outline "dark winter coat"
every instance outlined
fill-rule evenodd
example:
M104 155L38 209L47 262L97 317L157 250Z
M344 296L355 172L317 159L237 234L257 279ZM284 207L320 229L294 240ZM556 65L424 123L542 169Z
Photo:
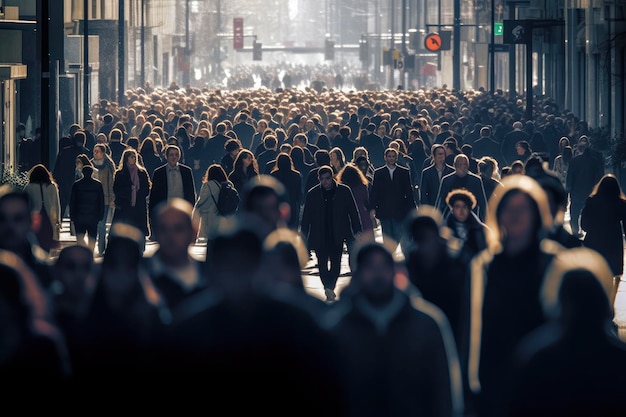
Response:
M105 201L104 194L101 182L90 176L82 176L84 177L74 183L72 187L70 199L70 218L75 224L86 225L92 225L96 224L103 218Z
M409 212L416 208L409 170L401 166L396 166L392 179L386 165L375 170L373 182L370 195L370 203L371 209L375 210L377 219L388 219L392 218L401 221L405 219Z
M435 206L440 184L440 180L437 171L436 166L433 164L423 170L422 169L420 184L419 183L420 205L426 205ZM447 175L455 171L451 165L444 164L442 175L442 179Z
M586 233L583 245L600 253L607 261L615 276L622 276L624 265L623 225L626 220L626 200L609 201L599 196L594 196L587 198L581 214L581 224L582 228Z
M168 196L167 164L164 164L155 170L152 179L152 188L149 195L149 212L151 217L156 207L161 203L167 200ZM196 200L196 194L192 169L184 164L178 164L181 175L183 187L184 199L190 203L193 206Z
M451 416L460 402L455 394L460 390L454 388L455 382L451 380L450 368L458 361L449 325L439 310L422 300L414 304L405 293L396 290L387 310L391 316L384 327L372 316L378 313L358 294L346 300L328 313L328 328L337 341L339 360L344 366L345 385L347 389L350 406L350 416Z
M309 249L316 249L332 245L339 246L345 241L349 241L353 240L356 234L362 231L362 227L358 211L351 189L347 186L343 184L336 184L336 189L333 199L333 210L332 225L334 241L328 242L324 241L324 226L326 222L322 189L320 183L307 192L301 224L301 231L307 242Z
M463 177L459 176L454 172L442 178L437 197L436 207L440 210L444 217L449 213L449 208L446 202L446 198L449 192L456 189L464 188L473 194L477 201L477 205L473 211L476 213L481 221L485 220L487 209L487 201L481 177L473 173L469 172Z
M149 233L148 226L147 199L150 192L150 181L145 170L139 169L138 174L140 182L140 189L137 191L135 207L131 205L131 198L132 184L129 170L125 168L115 173L113 189L115 194L115 202L116 206L114 215L113 222L121 221L129 223L133 225L143 232L147 237Z

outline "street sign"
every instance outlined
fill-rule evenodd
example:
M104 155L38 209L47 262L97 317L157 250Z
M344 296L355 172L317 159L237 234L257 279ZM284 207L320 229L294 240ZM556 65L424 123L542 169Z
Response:
M244 49L244 35L243 22L243 18L234 17L233 20L233 49L237 50L238 49Z
M494 24L494 33L496 36L500 36L503 35L504 31L503 23L501 22L497 22L495 23Z
M527 20L503 20L503 43L508 44L527 44L531 43L532 37L532 22Z
M442 41L441 37L438 33L434 32L426 35L424 39L424 43L425 49L426 49L432 52L436 52L440 50L442 46Z

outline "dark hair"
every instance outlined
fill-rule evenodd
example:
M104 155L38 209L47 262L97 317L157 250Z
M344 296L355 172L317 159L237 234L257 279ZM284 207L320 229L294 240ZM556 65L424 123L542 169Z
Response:
M50 184L54 182L53 176L50 171L42 164L37 164L32 167L28 176L29 183Z
M203 178L203 182L207 182L213 180L215 180L221 183L222 182L227 181L227 175L223 167L219 164L211 164L207 169Z
M324 166L320 166L318 170L318 178L321 178L322 175L326 173L330 173L331 176L333 176L333 172L332 168L328 165L322 165Z
M314 157L314 158L316 165L320 166L325 165L329 165L330 163L330 155L328 150L324 149L320 149L315 152Z
M456 201L462 201L466 204L468 208L473 209L476 207L477 203L476 197L469 191L465 189L454 189L447 194L446 199L446 203L451 209Z
M291 158L288 154L282 153L277 156L275 165L271 172L275 172L280 170L284 171L288 171L291 170L296 171L294 167L293 162Z
M377 253L383 256L388 266L393 267L395 264L393 256L389 250L379 242L369 242L365 244L358 250L356 258L356 268L357 270L363 267L365 262L372 257L372 255Z

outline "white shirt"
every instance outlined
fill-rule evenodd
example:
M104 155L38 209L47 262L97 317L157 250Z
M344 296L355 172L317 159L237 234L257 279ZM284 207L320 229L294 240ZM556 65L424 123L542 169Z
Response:
M392 168L390 168L387 164L386 166L389 172L391 180L393 180L393 176L395 169L396 171L397 166L395 166Z
M167 197L169 201L170 200L175 197L184 198L184 190L183 186L182 175L178 164L173 168L166 164L168 193Z

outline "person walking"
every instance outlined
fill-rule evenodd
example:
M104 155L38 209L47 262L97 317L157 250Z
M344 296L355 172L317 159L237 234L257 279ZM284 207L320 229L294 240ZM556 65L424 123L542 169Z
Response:
M94 173L95 178L102 184L104 195L104 203L103 216L98 224L97 231L97 241L98 253L101 257L106 249L108 225L111 222L115 205L115 195L113 189L113 183L115 170L115 166L113 160L106 152L106 145L102 144L95 144L93 152L93 157L90 161L96 169Z
M435 206L438 192L442 178L455 171L453 167L445 163L446 153L443 145L436 144L432 146L432 160L434 161L429 167L422 169L421 176L418 191L419 189L420 205L426 205Z
M626 198L616 177L612 174L606 174L596 185L584 205L581 214L581 228L586 232L583 242L584 246L595 250L606 259L616 280L615 285L616 290L624 270L624 224L626 220Z
M370 215L380 220L384 240L391 239L396 247L404 239L403 223L410 211L416 208L411 182L409 169L397 165L398 151L389 147L384 153L385 164L375 170L370 197Z
M302 178L300 172L295 169L291 157L287 154L281 152L276 159L276 165L270 174L282 183L286 190L290 208L290 216L287 224L290 229L297 230L300 218L300 210L303 193L302 192Z
M93 178L94 168L90 165L85 165L82 169L83 176L73 184L70 197L69 211L70 219L74 225L76 236L76 240L78 244L85 245L85 234L87 238L86 246L93 252L95 246L98 227L98 223L102 221L104 215L105 201L103 188L101 182Z
M192 169L188 166L180 163L181 149L174 145L169 145L165 150L166 159L167 163L157 168L151 178L152 186L149 196L149 219L151 220L159 204L177 197L186 200L193 206L196 201L196 193Z
M144 238L141 250L145 250L145 239L149 234L147 203L147 198L150 193L150 189L152 184L146 170L141 166L137 164L137 153L133 148L128 148L123 152L119 166L115 173L113 186L116 207L112 223L123 222L127 223L137 228L143 234Z
M40 212L41 208L45 208L48 219L40 219L50 223L45 227L52 232L48 239L48 243L40 241L39 244L47 251L57 248L60 244L61 214L59 191L58 187L50 171L42 164L35 164L28 173L28 182L24 188L25 193L28 195L32 211ZM38 227L42 228L43 224Z
M317 258L320 277L325 290L326 300L331 302L336 300L335 286L340 273L341 261L344 243L349 247L352 243L362 232L362 226L353 194L349 187L343 184L338 184L333 177L333 169L326 165L319 168L318 173L320 183L312 188L306 195L300 230L307 242L309 250L314 251Z
M256 159L252 151L244 148L237 155L233 164L233 170L228 174L228 178L233 184L236 190L242 195L246 183L251 179L257 177L259 174L259 170Z

